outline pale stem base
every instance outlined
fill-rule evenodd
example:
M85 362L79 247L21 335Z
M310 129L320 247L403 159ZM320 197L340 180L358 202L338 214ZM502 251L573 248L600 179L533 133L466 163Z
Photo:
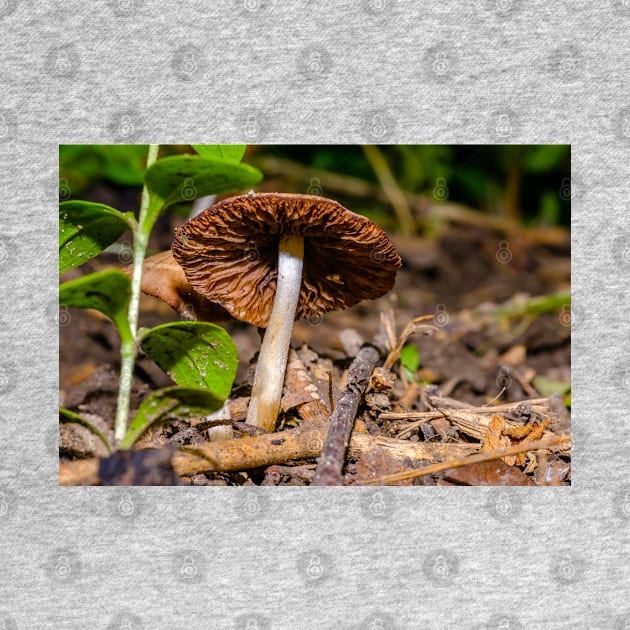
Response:
M279 249L277 286L271 315L261 347L246 422L260 427L267 431L273 431L278 416L292 331L301 287L304 250L304 238L297 236L285 236L280 240Z

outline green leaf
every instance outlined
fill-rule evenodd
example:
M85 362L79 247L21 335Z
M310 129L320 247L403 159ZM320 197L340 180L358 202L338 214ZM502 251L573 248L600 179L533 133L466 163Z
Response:
M140 346L145 353L180 386L204 388L213 393L220 399L225 400L229 395L238 365L238 354L236 346L226 331L215 324L200 322L171 322L140 333L139 340Z
M183 155L162 158L149 168L145 174L145 182L150 191L165 201L161 209L183 201L192 201L197 198L213 194L243 190L257 185L262 179L262 173L249 165L225 161L217 159L208 159L191 155Z
M533 384L536 389L542 396L547 397L555 393L562 395L568 394L571 390L571 382L555 381L544 376L540 375L533 379Z
M146 163L148 147L147 145L94 145L96 150L100 157L102 166L100 173L102 177L122 186L141 186L143 183L143 177Z
M203 416L220 409L225 400L218 397L213 393L199 388L185 388L176 386L158 390L147 396L142 403L127 432L120 444L120 449L129 449L148 427L157 422L166 422L175 417Z
M62 273L79 266L97 255L118 239L127 229L134 229L135 221L131 213L124 214L104 204L81 201L67 201L59 204L59 272Z
M566 159L567 151L567 145L535 145L528 147L525 154L524 165L525 171L533 173L543 173L548 174L555 167L561 163L563 159Z
M237 163L241 161L246 151L246 145L231 144L227 145L201 145L195 144L191 147L203 158L212 159L216 159L224 161Z
M129 278L119 270L112 269L87 275L60 285L59 292L59 302L60 306L97 309L111 319L117 327L122 341L129 341L133 338L130 329L127 314L131 290Z
M148 145L112 145L85 144L81 145L59 145L59 158L60 176L70 180L70 187L75 194L97 180L106 179L122 186L142 186L148 147Z
M419 367L420 363L420 357L418 347L412 344L407 344L402 349L400 353L400 361L405 373L405 375L408 381L413 381L415 374Z
M417 346L411 344L407 344L402 349L400 353L400 361L404 368L413 374L418 370L420 363L420 355Z
M73 423L78 424L86 428L100 439L106 447L108 452L111 454L112 450L108 440L104 433L87 419L79 414L64 408L59 408L59 423Z

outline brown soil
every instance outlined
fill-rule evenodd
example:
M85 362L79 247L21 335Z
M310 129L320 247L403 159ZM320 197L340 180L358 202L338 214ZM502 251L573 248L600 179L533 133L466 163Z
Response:
M497 309L508 302L512 310L532 296L550 295L570 287L570 255L568 234L547 238L544 232L513 231L509 237L488 227L452 222L443 225L438 236L431 239L419 236L394 239L404 262L393 291L385 297L311 322L301 321L295 325L293 343L328 409L342 390L345 373L362 341L371 341L379 329L382 314L393 312L397 336L408 322L422 315L432 315L433 333L415 335L406 342L418 346L420 361L419 369L410 375L396 362L391 370L397 379L389 390L370 389L359 405L355 430L377 438L394 438L414 445L433 444L462 445L472 453L518 444L533 437L560 435L568 431L568 414L558 395L539 406L516 406L497 414L503 421L481 423L477 416L477 433L464 427L443 410L465 405L477 407L546 398L549 383L570 383L570 305L552 311L508 316ZM111 437L118 385L119 347L114 325L96 313L71 309L60 316L60 405L87 415ZM175 476L161 458L141 459L125 456L111 459L104 483L176 483L200 485L310 485L317 460L310 457L234 472L201 472ZM565 485L570 483L570 449L558 448L456 468L399 482L435 485ZM260 342L257 329L238 322L225 325L239 349L240 364L233 390L231 434L236 438L253 433L243 422L250 387L251 367ZM426 465L429 461L396 458L377 445L346 460L344 484L361 483ZM181 446L209 443L207 430L192 418L180 418L149 430L137 446L160 446L173 452ZM61 463L106 455L103 444L84 427L63 423L60 438ZM132 414L149 392L173 383L149 359L139 358L133 387ZM156 298L142 297L140 326L152 326L177 319L177 315ZM299 392L286 392L279 431L290 431L304 421L300 413ZM65 276L63 280L109 266L124 266L116 256L104 255ZM164 219L152 239L153 252L169 247L173 224ZM145 470L148 477L129 473L130 465L134 471ZM442 409L433 417L417 414Z

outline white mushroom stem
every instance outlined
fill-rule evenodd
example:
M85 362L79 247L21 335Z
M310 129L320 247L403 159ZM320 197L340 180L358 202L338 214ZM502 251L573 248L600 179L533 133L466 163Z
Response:
M268 431L273 431L279 410L293 326L301 287L304 250L304 237L288 235L281 238L279 248L277 285L271 314L261 347L247 417L247 423L260 427Z

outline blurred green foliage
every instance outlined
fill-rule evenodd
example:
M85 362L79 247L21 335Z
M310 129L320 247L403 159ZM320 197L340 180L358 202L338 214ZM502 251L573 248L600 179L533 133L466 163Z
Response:
M146 167L147 149L148 145L127 145L84 144L80 145L59 145L59 177L63 184L65 189L71 191L70 195L63 199L80 197L85 190L100 182L105 181L122 188L133 187L140 188L143 184L143 178ZM188 145L160 145L160 157L184 153L194 153Z
M570 225L571 145L379 145L395 180L403 191L423 195L437 203L455 202L483 212L509 216L530 225ZM358 145L275 145L256 147L257 155L279 156L314 169L358 178L377 184L379 180Z
M505 216L529 225L570 225L571 185L571 145L380 145L379 147L397 184L405 192L422 195L434 203L459 203L482 212ZM141 186L147 145L61 145L60 150L60 192L67 192L61 199L76 198L98 182L104 181L121 188ZM262 145L248 147L248 161L264 170L264 157L286 158L286 178L280 184L287 184L286 192L307 192L308 181L297 184L291 173L292 162L316 173L323 172L356 178L378 185L378 178L359 145ZM368 198L348 204L352 209L370 216L390 228L396 228L394 215L379 201ZM161 155L194 153L189 145L173 145L160 147ZM336 198L344 196L337 191L328 191L323 184L323 194Z
M59 177L64 180L72 191L74 196L78 195L96 180L103 179L120 186L142 186L146 160L147 149L146 145L59 145Z

